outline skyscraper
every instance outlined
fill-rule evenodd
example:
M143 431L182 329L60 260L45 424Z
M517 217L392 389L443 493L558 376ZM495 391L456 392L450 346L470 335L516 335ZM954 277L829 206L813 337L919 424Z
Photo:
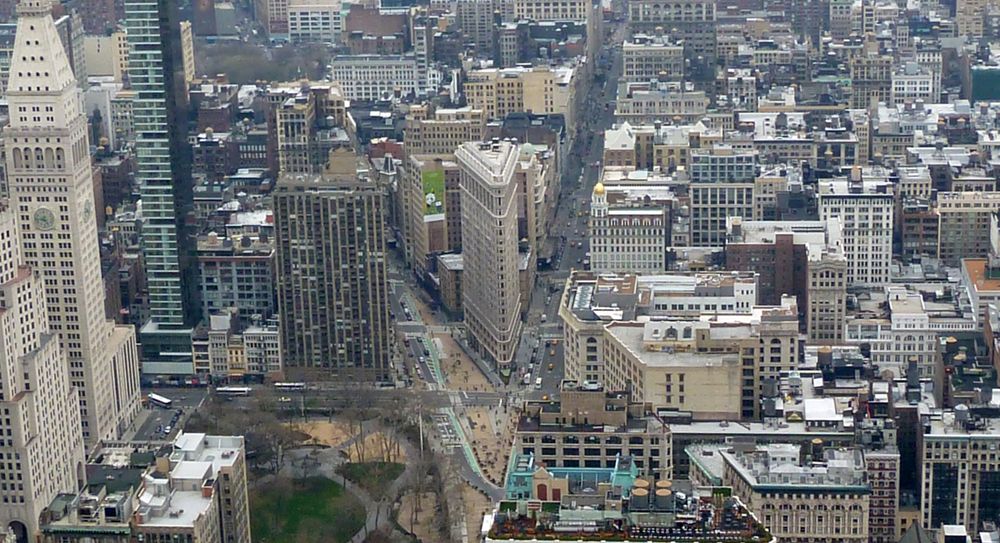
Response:
M365 179L365 174L300 174L283 176L276 186L274 198L277 263L278 303L286 372L316 379L334 378L367 381L386 380L389 376L389 292L386 271L385 225L384 216L385 197L381 187Z
M508 141L487 143L464 143L455 153L460 169L462 231L464 265L463 280L463 304L465 319L472 343L482 355L502 369L510 368L521 333L521 312L519 274L517 187L515 176L519 154L519 146Z
M136 174L143 205L142 246L146 267L150 320L140 329L144 373L193 373L190 333L199 316L194 259L194 240L186 225L186 219L193 209L190 148L186 141L186 107L184 89L184 67L176 0L125 0L126 24L129 46L129 79L135 95L133 110L136 141Z
M69 360L71 384L79 390L79 404L84 440L91 444L102 438L117 438L130 426L139 409L138 359L133 328L106 320L87 126L82 97L49 12L50 0L24 0L18 8L19 20L7 96L11 113L9 126L3 130L12 208L16 211L24 261L44 278L50 328L60 335L62 346Z
M0 462L0 478L11 485L3 492L3 502L0 506L0 526L13 528L18 542L27 542L34 533L41 510L59 493L76 490L82 477L84 455L76 393L70 384L67 362L56 335L50 329L46 307L43 279L22 262L18 238L15 211L0 208L0 352L16 354L0 365L0 409L4 415L0 422L0 450L8 462Z

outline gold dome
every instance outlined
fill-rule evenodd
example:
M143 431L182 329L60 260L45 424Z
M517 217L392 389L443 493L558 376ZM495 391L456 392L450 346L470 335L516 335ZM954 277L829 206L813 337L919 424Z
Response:
M596 195L603 195L605 192L605 188L603 184L604 183L599 182L598 181L594 187L593 192Z

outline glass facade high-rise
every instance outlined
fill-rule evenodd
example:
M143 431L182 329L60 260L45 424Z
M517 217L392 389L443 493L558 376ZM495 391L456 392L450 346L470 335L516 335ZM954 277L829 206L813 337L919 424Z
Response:
M185 136L187 121L179 21L177 15L177 2L169 0L125 0L127 36L130 48L129 63L129 82L135 94L133 113L136 138L137 176L142 200L142 249L146 267L150 319L141 330L144 373L192 373L190 341L190 330L199 318L195 274L193 238L187 227L187 219L193 208L190 149Z

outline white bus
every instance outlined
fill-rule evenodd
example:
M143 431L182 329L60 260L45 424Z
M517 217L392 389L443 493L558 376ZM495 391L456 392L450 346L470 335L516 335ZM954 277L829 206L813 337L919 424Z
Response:
M299 382L278 382L273 384L276 390L289 391L300 391L305 389L306 387L305 383Z
M215 389L215 393L220 396L227 397L245 397L250 395L251 389L250 387L231 386L219 387Z
M170 409L172 406L172 400L163 396L153 393L149 393L147 396L149 404L155 406L160 407L166 409Z

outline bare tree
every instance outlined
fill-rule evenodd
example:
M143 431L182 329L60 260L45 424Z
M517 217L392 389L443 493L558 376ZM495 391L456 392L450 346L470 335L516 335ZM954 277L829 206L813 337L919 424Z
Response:
M342 417L348 425L350 438L354 440L351 446L355 456L354 461L362 463L368 461L367 442L369 428L366 423L377 417L373 395L360 390L343 398L345 406L342 412Z
M429 455L424 458L416 459L410 463L413 471L413 476L407 486L410 492L412 492L414 497L414 502L410 512L410 531L412 532L418 516L423 510L423 506L424 494L428 492L430 485L431 472L434 464L434 459Z

